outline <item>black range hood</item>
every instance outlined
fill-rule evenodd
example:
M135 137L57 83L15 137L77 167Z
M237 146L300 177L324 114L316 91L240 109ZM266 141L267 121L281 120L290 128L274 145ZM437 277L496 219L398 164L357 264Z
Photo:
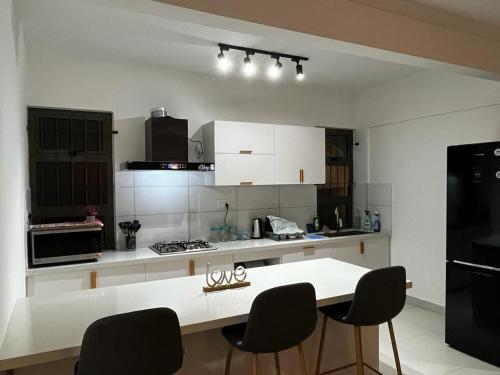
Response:
M211 163L182 162L172 161L132 161L127 163L127 169L132 170L177 170L200 171L215 171L215 165Z

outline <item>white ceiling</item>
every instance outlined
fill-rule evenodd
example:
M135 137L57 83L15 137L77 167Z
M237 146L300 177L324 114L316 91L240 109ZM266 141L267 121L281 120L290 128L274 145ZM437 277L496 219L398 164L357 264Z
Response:
M171 67L199 73L216 74L215 63L218 51L217 42L221 42L306 56L311 59L304 64L306 79L301 85L325 85L354 92L407 77L422 72L421 68L359 56L310 46L314 43L304 43L304 38L295 38L293 32L267 33L265 37L249 33L244 24L239 28L232 27L231 31L225 28L223 20L214 26L206 26L206 23L176 18L168 10L173 8L157 8L166 6L146 0L123 1L111 0L22 0L21 12L28 52L38 49L53 49L85 58L92 58L123 61L166 67ZM283 80L294 81L295 65L284 59L285 74ZM236 72L231 74L239 75L243 54L235 51L229 54L235 61ZM258 77L265 77L264 70L271 61L269 57L257 59L261 71ZM138 5L150 7L149 11L139 11ZM206 17L200 13L196 17Z
M460 16L471 19L478 22L488 24L494 26L500 26L500 0L413 0L413 1Z

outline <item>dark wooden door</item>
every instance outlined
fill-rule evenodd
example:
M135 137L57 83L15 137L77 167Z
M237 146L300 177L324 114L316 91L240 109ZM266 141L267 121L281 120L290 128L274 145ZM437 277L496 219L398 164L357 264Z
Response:
M29 154L31 198L31 217L33 223L44 223L81 220L85 218L84 209L88 206L95 207L99 213L98 218L104 223L103 240L103 248L114 248L115 241L113 187L114 186L113 167L112 132L113 116L111 112L99 112L41 108L28 108Z
M317 196L318 212L321 225L326 225L333 230L336 226L335 208L337 207L345 228L352 227L353 223L353 136L353 130L333 129L326 129L326 135L325 139L326 145L325 149L326 167L326 180L324 185L317 185Z

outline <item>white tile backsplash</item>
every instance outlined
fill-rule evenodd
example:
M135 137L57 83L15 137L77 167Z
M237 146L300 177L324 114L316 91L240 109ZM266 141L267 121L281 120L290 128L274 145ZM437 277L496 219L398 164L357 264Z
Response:
M368 203L368 184L366 183L355 183L353 186L353 203L354 205L363 206L365 207Z
M306 223L311 223L316 210L316 187L311 185L263 186L239 187L232 186L218 187L208 186L214 172L180 171L120 171L115 174L116 223L123 221L139 220L143 226L137 235L137 247L146 247L157 241L168 240L207 239L212 226L223 226L225 210L223 202L227 200L230 206L227 223L237 225L239 230L250 231L252 219L256 217L264 218L270 214L298 222L299 228L306 229ZM117 227L117 248L124 248L124 237Z
M315 185L279 185L280 191L280 207L298 207L317 206L317 191Z
M135 179L135 187L161 187L184 186L189 186L189 172L185 171L139 171L134 173Z
M279 208L279 186L250 186L248 187L237 187L237 210L246 209Z
M135 216L144 215L167 214L174 213L181 213L188 212L188 200L189 190L187 186L181 187L135 187Z
M116 209L115 216L134 216L134 188L115 188L115 211Z
M134 187L134 174L133 172L125 171L115 172L115 187Z
M190 212L199 212L222 211L226 210L223 202L227 201L229 205L229 210L236 210L236 187L232 186L216 187L194 186L189 186L189 198Z
M375 205L381 205L390 206L392 203L392 185L388 183L369 183L368 186L368 204Z
M190 239L208 239L210 232L210 227L219 227L223 225L224 221L225 212L201 212L197 213L190 213L190 223L189 227ZM229 211L226 221L227 225L236 225L236 215L234 211Z

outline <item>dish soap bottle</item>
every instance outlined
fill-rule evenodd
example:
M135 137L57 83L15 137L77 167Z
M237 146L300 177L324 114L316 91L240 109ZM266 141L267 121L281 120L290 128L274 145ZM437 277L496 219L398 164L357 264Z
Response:
M381 231L381 227L380 214L378 211L374 211L373 214L372 225L374 233L375 232L379 232Z
M365 210L365 215L363 225L363 230L368 231L372 231L372 223L371 214L369 210Z
M315 232L319 232L320 228L319 218L318 214L315 214L313 218L313 222L314 230Z

